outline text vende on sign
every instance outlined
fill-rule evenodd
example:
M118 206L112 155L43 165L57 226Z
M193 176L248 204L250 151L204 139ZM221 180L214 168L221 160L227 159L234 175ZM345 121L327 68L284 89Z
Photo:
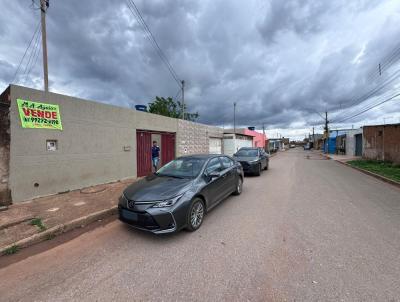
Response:
M53 129L62 130L62 126L60 113L58 105L41 103L37 102L33 102L28 100L17 99L18 108L21 121L22 128L32 128Z

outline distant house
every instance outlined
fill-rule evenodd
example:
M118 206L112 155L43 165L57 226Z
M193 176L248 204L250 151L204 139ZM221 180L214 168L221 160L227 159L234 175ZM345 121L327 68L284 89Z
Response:
M363 129L361 128L357 128L359 129L355 129L349 130L346 134L346 142L345 147L346 151L346 155L355 156L362 156L362 137Z
M363 157L367 159L390 161L397 164L400 164L400 123L395 124L391 124L368 126L363 126Z
M240 128L236 129L224 129L224 133L227 134L235 134L242 135L250 137L252 137L252 147L256 147L265 148L266 144L266 141L268 141L267 136L262 133L252 130L245 128Z
M323 134L310 134L309 137L309 142L312 143L312 148L315 148L313 149L318 150L322 148L323 144Z
M290 141L289 138L282 137L282 148L284 149L288 149L290 145Z
M223 143L224 154L231 156L239 150L240 148L245 147L252 147L253 145L253 137L248 135L229 133L224 133L223 142Z
M269 139L268 144L268 151L270 152L274 152L285 149L284 148L284 144L281 138L272 138L274 139Z
M346 141L347 133L353 129L337 129L335 130L331 130L330 129L328 138L324 138L324 144L323 149L324 153L335 154L345 154L346 146Z

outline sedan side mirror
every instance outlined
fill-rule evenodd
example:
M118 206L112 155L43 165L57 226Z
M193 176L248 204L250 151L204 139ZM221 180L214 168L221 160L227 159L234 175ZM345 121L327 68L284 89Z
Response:
M210 173L209 176L211 179L218 178L220 175L220 173L216 171L214 171Z
M208 173L209 172L205 172L204 175L208 180L209 181L213 180L214 179L219 177L220 175L220 173L216 171L215 171Z

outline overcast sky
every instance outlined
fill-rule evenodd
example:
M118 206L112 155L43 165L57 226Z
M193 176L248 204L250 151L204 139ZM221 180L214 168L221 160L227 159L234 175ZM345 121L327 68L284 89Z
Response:
M317 132L322 132L321 119L315 111L322 113L327 109L333 122L358 113L363 109L400 92L398 75L400 54L400 1L367 0L363 1L339 0L272 0L268 1L200 0L143 0L135 2L146 22L180 78L185 80L187 86L185 98L190 110L200 113L200 122L228 127L233 124L233 102L237 102L237 124L244 126L256 126L259 130L264 122L270 136L304 137L315 124ZM127 7L126 1L78 0L50 0L47 21L50 91L127 107L131 104L148 104L156 96L176 96L179 88L145 36L140 26ZM0 1L0 90L4 90L13 79L19 63L40 19L40 11L33 6L31 0ZM339 124L332 123L333 128L357 127L367 124L400 122L400 100L396 99ZM41 53L36 61L33 51L31 64L26 68L30 55L29 50L13 83L43 89ZM354 108L362 95L372 96ZM381 76L378 68L380 61L382 65Z

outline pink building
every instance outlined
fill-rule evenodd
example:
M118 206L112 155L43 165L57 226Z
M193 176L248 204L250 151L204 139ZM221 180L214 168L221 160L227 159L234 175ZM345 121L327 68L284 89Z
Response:
M253 147L259 147L263 148L265 147L265 143L267 139L266 135L263 134L256 131L247 129L243 129L245 135L248 135L253 137Z

